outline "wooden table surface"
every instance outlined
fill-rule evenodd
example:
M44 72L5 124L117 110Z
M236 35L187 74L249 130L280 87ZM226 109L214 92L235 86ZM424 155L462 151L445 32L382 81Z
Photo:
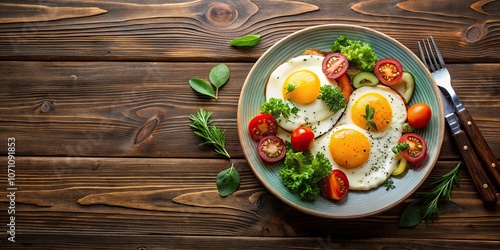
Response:
M440 208L440 218L432 223L422 223L411 229L398 228L398 220L407 204L415 199L415 194L389 211L365 218L343 220L319 218L302 213L286 205L266 190L246 162L237 133L237 113L239 96L247 74L258 58L277 41L298 30L315 25L336 23L361 25L386 33L417 53L417 40L432 35L438 43L449 68L456 91L474 118L498 158L500 151L500 2L492 0L480 1L451 0L367 1L273 1L269 0L209 1L110 0L100 1L18 1L0 0L0 150L2 162L0 196L1 249L178 249L201 248L234 249L383 249L500 249L500 206L484 207L466 170L462 168L461 186L452 188L452 202ZM199 145L201 141L189 126L189 117L201 107L213 112L213 123L226 131L226 144L231 155L230 160L214 155L211 147ZM220 63L226 63L231 71L231 78L221 91L218 100L198 96L189 86L188 81L192 76L206 78L210 69ZM437 164L428 179L419 190L425 190L431 180L451 170L461 159L447 129ZM218 196L215 181L217 174L233 162L241 176L241 185L236 193L226 198ZM251 33L262 34L261 40L255 48L238 49L227 45L230 40ZM15 138L15 186L8 186L8 138ZM15 215L15 239L9 234L11 217Z

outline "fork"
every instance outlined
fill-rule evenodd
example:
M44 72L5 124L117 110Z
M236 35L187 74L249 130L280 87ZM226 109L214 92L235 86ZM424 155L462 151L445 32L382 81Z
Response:
M455 107L455 112L461 123L467 136L471 142L483 164L498 187L500 188L500 174L499 170L500 166L493 152L489 146L469 112L463 105L452 87L450 74L435 42L432 36L428 38L418 42L418 46L422 62L427 66L441 90L445 90L449 95L452 102Z

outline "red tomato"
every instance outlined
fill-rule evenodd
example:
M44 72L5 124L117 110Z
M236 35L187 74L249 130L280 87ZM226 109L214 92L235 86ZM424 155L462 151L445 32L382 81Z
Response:
M409 125L412 127L417 128L422 128L426 126L430 120L432 115L432 113L431 109L427 104L423 103L418 103L413 105L409 108L407 112L408 116L407 120Z
M328 78L333 79L337 79L346 73L347 69L348 69L349 65L348 61L346 57L340 53L331 53L327 55L323 58L322 65L322 70L323 72Z
M258 145L258 151L259 155L263 161L270 163L278 162L284 158L286 154L286 147L284 142L279 137L272 135L265 137L261 139Z
M350 96L353 91L353 87L351 83L351 81L347 74L345 74L338 79L337 80L338 85L345 97L346 103L348 102Z
M327 198L335 200L339 200L345 197L349 190L349 182L345 174L342 170L334 169L330 175L321 181L320 188L323 195Z
M303 125L298 127L292 132L291 139L291 144L293 149L297 151L303 151L308 150L314 140L315 136L314 133L311 128Z
M420 136L414 133L407 133L402 135L398 142L399 143L405 142L409 144L409 148L405 150L399 152L399 154L409 162L414 163L422 161L426 156L427 152L427 147L425 142L423 138Z
M259 141L264 137L270 135L276 135L278 130L278 126L277 122L273 116L269 114L260 114L256 116L250 121L250 122L248 126L249 132L251 136L254 140Z
M377 61L374 68L374 73L381 82L386 85L392 85L398 82L401 78L403 74L403 68L400 62L397 60L393 58L386 58Z

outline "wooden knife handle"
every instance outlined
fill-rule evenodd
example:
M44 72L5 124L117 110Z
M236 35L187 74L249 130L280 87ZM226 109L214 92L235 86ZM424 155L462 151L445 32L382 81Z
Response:
M484 203L489 204L497 202L497 199L494 187L493 186L475 153L464 131L461 131L457 133L452 135L458 146L462 158L466 165L468 170L480 196Z
M469 112L465 108L456 113L469 140L472 144L479 158L482 162L484 167L487 171L486 171L499 189L500 187L500 165L492 150L489 146Z

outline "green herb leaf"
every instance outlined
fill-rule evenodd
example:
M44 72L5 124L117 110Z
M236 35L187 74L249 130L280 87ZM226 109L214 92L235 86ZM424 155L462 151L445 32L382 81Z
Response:
M243 37L239 37L232 40L229 44L234 47L252 47L256 46L260 39L261 35L255 34L251 34Z
M230 72L228 67L224 64L220 64L211 69L211 70L209 74L209 78L210 82L214 85L216 89L216 94L215 92L216 97L218 96L218 92L219 88L223 86L228 80L230 76Z
M386 180L383 184L384 187L386 187L386 191L388 191L395 188L394 181L390 178Z
M211 125L210 117L213 112L206 111L201 107L196 116L194 115L190 115L189 118L194 122L189 126L195 129L194 134L206 140L203 144L210 144L214 146L214 150L215 154L223 155L230 159L230 156L225 147L225 132L218 127Z
M373 50L370 45L359 40L355 40L347 39L345 36L341 35L333 43L331 48L331 52L339 52L343 54L353 66L362 70L363 71L372 72L377 60L377 56Z
M298 194L301 200L310 201L314 201L321 193L319 182L323 179L327 177L331 174L332 165L326 156L321 152L319 152L314 155L308 150L304 151L296 152L291 148L286 151L286 156L282 166L278 173L279 177L282 179L282 183L293 193Z
M417 225L422 221L422 217L421 212L423 203L419 202L412 202L407 206L402 215L399 222L399 227L411 228Z
M409 148L411 146L406 142L401 142L396 145L391 149L394 154L398 154L400 152L405 150Z
M282 99L272 97L268 101L261 103L260 110L261 113L265 113L270 114L276 119L278 119L280 115L287 119L289 118L291 114L295 114L298 112L297 110L293 111L291 109Z
M460 170L461 162L459 162L455 168L441 177L431 182L432 189L428 192L418 193L419 198L408 205L400 218L400 227L412 227L419 224L423 219L428 223L439 217L439 210L438 206L440 201L447 201L451 199L451 193L453 185L459 185L460 177Z
M365 115L361 116L367 121L366 125L366 129L369 130L371 126L375 131L377 131L377 127L374 121L372 120L374 116L375 112L375 108L371 107L368 105L366 105L365 110Z
M216 182L217 188L220 196L225 197L230 195L236 191L239 187L240 183L240 178L239 174L234 166L234 164L233 163L231 167L220 172L217 177Z
M335 112L341 109L346 107L346 103L344 94L342 92L339 87L335 87L335 88L331 85L324 85L320 87L320 93L317 98L321 100L328 106L331 111Z
M294 91L296 87L296 85L289 83L286 88L287 89L287 93L285 94L288 94Z
M205 80L200 78L193 78L189 80L189 82L190 86L196 91L201 94L209 96L213 98L216 98L216 95L211 84Z

